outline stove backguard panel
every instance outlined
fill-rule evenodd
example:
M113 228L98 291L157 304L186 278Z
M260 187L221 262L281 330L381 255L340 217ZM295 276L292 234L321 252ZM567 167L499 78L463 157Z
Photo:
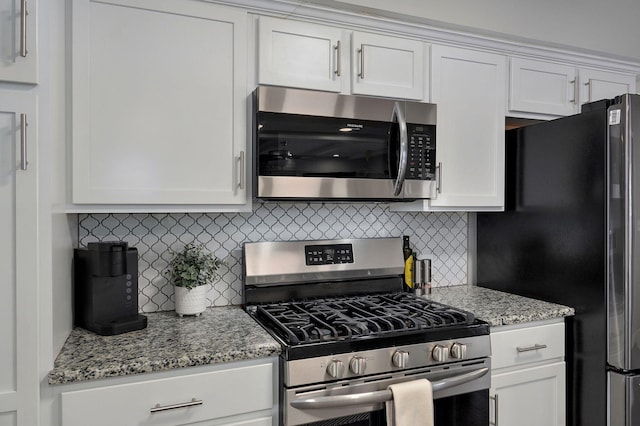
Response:
M86 247L89 242L115 240L123 240L139 251L139 306L141 312L174 310L173 287L163 274L170 259L167 249L179 250L187 243L194 241L205 245L207 249L227 263L220 272L220 279L209 288L207 296L210 307L242 304L241 259L242 242L249 241L303 240L410 236L412 246L420 258L432 258L433 286L447 286L467 283L467 225L468 217L466 213L412 213L392 212L383 204L281 204L255 204L252 213L162 214L79 214L78 247Z

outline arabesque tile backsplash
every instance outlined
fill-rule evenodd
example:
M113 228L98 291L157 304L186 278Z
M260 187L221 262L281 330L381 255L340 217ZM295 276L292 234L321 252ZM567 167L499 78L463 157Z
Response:
M411 213L391 212L385 204L255 204L252 213L126 214L79 214L79 247L86 247L88 242L122 240L139 251L139 304L141 312L173 310L173 288L163 273L170 258L167 249L180 250L184 244L194 241L203 245L227 264L221 268L219 280L210 286L207 296L210 306L236 305L242 302L242 276L241 253L242 243L246 241L260 241L357 238L410 236L412 246L420 258L432 258L433 286L447 286L467 283L467 213Z

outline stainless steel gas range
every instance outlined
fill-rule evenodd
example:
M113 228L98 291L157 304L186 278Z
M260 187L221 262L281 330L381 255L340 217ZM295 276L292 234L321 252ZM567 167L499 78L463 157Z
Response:
M435 424L439 426L472 425L488 425L488 390L490 386L490 342L488 325L470 313L401 291L404 263L401 237L364 239L246 243L243 248L244 305L249 314L282 344L283 350L280 361L280 424L286 426L303 425L385 425L384 403L393 396L387 388L390 384L424 378L431 381L434 393Z

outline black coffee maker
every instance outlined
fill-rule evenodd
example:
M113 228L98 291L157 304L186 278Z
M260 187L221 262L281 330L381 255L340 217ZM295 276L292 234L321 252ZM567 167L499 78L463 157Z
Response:
M74 249L74 325L81 327L101 335L115 335L131 331L143 329L147 326L147 317L138 313L138 254L136 248L130 248L126 242L96 242L88 244L86 249Z

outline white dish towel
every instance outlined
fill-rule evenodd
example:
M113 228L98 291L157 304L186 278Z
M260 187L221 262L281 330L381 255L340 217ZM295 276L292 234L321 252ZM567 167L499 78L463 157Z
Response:
M386 412L387 426L434 426L433 396L431 383L426 379L420 379L389 385L388 388L393 393L393 400L386 402Z

